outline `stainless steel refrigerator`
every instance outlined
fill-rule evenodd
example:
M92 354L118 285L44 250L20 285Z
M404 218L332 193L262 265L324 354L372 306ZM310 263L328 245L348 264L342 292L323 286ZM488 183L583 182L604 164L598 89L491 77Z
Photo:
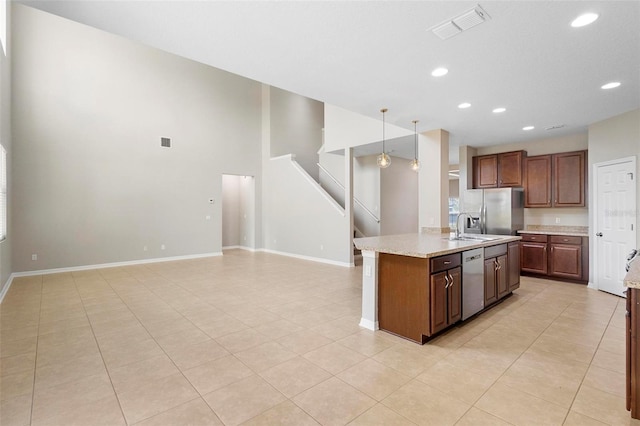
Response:
M517 231L523 229L524 223L524 193L522 188L492 188L490 189L472 189L464 192L463 205L460 210L470 216L463 216L464 222L463 233L509 235L516 235Z

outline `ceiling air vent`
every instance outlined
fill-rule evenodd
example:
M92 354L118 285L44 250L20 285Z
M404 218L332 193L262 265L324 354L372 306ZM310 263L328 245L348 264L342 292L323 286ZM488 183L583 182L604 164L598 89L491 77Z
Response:
M490 17L479 4L477 6L459 15L429 29L436 35L443 40L444 40L478 25L491 18Z
M550 130L554 130L559 129L565 127L565 124L558 124L560 125L555 125L548 127L547 127L544 129L548 131Z
M170 138L162 137L161 138L161 147L169 147L171 146L171 142Z

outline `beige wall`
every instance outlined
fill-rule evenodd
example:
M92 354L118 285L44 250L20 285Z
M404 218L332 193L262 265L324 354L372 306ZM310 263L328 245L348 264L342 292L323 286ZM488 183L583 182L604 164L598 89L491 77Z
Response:
M390 167L380 170L380 201L381 205L380 216L380 235L386 235L410 233L418 232L418 174L410 168L410 161L402 158L392 157L392 163Z
M11 62L12 52L11 39L6 43L7 51L0 53L0 142L7 152L8 184L9 207L11 204L12 190L11 192L12 175L11 171L12 167L12 139L10 102L11 96ZM7 237L4 241L0 242L0 295L2 294L10 276L13 271L12 262L12 243L14 239L11 229L11 222L13 219L12 211L7 211L9 224ZM10 10L12 6L12 2L6 1L7 13L7 34L10 38L11 17Z
M588 149L588 133L578 133L571 135L539 139L523 142L485 147L478 147L476 155L485 155L503 152L522 150L527 151L527 155L531 156L583 150Z
M592 177L593 165L598 163L616 159L635 156L637 158L640 154L640 109L636 109L589 126L589 185L590 191L594 190ZM640 204L640 184L637 184L636 202ZM640 209L636 208L636 224L640 223L639 219L640 215L639 211ZM590 206L593 207L594 194L590 194L589 201ZM640 231L637 226L637 241L640 242ZM593 224L593 216L591 213L589 222Z
M295 154L296 160L314 179L318 181L318 151L322 144L322 130L324 126L324 103L313 100L294 93L272 87L270 91L271 115L271 151L271 156L276 157L289 154Z
M14 272L220 252L222 244L221 222L222 174L261 176L261 85L256 82L126 40L22 5L14 4L14 66L12 115L14 128L13 235ZM172 148L160 148L160 137L171 137ZM31 254L38 254L38 261L31 261Z

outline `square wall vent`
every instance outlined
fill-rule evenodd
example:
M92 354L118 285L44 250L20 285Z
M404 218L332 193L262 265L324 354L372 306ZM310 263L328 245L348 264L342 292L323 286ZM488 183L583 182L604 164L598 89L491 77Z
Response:
M161 137L161 147L169 147L171 146L171 142L170 138Z
M447 39L476 26L491 18L484 9L478 4L477 6L430 29L434 34L443 40Z

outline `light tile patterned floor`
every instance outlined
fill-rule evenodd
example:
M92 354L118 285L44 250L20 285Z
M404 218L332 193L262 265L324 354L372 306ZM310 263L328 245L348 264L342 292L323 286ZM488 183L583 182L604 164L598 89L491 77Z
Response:
M0 306L0 423L4 425L276 425L544 425L635 425L625 408L625 381L624 300L583 286L523 277L521 288L504 303L423 346L380 332L371 332L358 327L361 305L361 268L341 268L269 254L231 250L223 257L17 278Z

